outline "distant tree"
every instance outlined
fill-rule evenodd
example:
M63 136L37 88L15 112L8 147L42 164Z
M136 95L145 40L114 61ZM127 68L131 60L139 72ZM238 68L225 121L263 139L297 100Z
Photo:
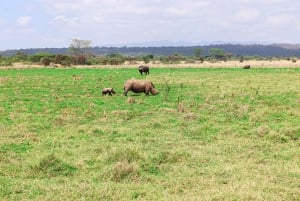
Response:
M43 58L54 58L54 55L49 53L39 52L40 53L36 53L32 55L28 56L27 60L31 62L38 63L40 63L41 62Z
M204 50L200 48L195 48L194 51L194 58L197 60L199 60L203 62L203 60Z
M151 55L146 55L142 57L143 60L146 64L150 62L150 60L153 60L154 59L154 55L149 54Z
M82 55L87 56L91 55L91 46L92 42L91 40L87 40L73 39L71 45L70 43L69 52L73 55Z
M20 51L17 51L14 57L14 60L17 61L26 61L27 59L27 55L23 52L19 50Z
M244 57L242 56L241 55L239 61L242 63L244 61Z
M210 49L209 50L209 56L214 59L221 60L226 60L226 54L224 50L220 48L212 48Z
M64 65L63 64L71 63L71 60L69 56L60 54L57 54L53 59L53 63L56 64Z
M71 60L73 64L79 65L83 65L87 64L87 58L91 57L92 55L92 49L91 47L92 41L88 40L73 39L68 50L72 56Z
M116 65L123 64L125 61L125 57L122 55L117 53L113 53L111 54L110 54L106 56L108 64L112 65Z
M137 58L133 56L129 56L125 59L130 63L128 64L136 64L137 62L136 63Z
M83 65L87 64L87 57L84 55L75 55L71 57L71 60L72 64L79 65Z

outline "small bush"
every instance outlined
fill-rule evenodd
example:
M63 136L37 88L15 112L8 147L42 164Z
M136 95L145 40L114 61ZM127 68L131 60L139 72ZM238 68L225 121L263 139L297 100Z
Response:
M50 58L46 57L41 59L41 64L45 66L49 66L51 62Z
M12 61L5 59L6 60L1 60L0 62L0 66L12 66L13 65Z

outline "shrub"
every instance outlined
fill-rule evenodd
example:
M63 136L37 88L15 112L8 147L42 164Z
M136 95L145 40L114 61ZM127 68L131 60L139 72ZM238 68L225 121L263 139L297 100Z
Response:
M28 57L28 61L36 63L40 63L40 61L44 58L53 58L56 56L48 53L37 53L35 54L34 54Z
M70 65L71 61L70 57L66 55L57 54L59 55L55 55L53 59L53 61L55 64L59 64L63 65L68 64Z
M45 57L41 59L41 64L45 66L49 66L51 62L50 58L46 57Z

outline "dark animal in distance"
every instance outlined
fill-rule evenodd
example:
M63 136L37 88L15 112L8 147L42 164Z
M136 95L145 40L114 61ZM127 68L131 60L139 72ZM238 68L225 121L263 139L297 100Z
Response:
M250 65L246 65L242 68L245 69L250 69Z
M103 95L107 95L107 94L111 96L113 95L111 94L115 94L115 92L113 88L103 88L102 91L102 97Z
M128 91L131 91L135 93L144 93L148 96L150 92L153 95L155 95L159 93L160 92L156 90L153 83L150 81L144 80L140 80L130 79L126 81L124 85L124 95L127 96Z
M149 74L149 68L150 67L146 66L141 65L141 67L140 65L138 69L140 73L142 76L144 72L146 75Z

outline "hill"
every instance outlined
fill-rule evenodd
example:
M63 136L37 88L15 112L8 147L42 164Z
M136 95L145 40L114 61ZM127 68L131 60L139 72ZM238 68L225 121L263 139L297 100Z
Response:
M254 44L252 45L226 44L214 45L192 46L171 46L149 47L129 47L125 46L121 47L93 47L91 52L95 55L103 55L115 53L118 53L126 55L141 55L145 54L162 55L171 55L175 53L181 54L187 56L193 56L195 48L199 48L203 49L205 54L208 54L209 49L214 48L219 48L224 50L225 52L240 56L253 56L276 57L281 57L296 56L300 57L300 45L283 44L261 45ZM5 56L11 56L16 54L16 52L20 51L28 55L30 55L41 52L55 54L68 54L68 48L33 48L29 49L9 50L4 51L0 51L0 55Z

